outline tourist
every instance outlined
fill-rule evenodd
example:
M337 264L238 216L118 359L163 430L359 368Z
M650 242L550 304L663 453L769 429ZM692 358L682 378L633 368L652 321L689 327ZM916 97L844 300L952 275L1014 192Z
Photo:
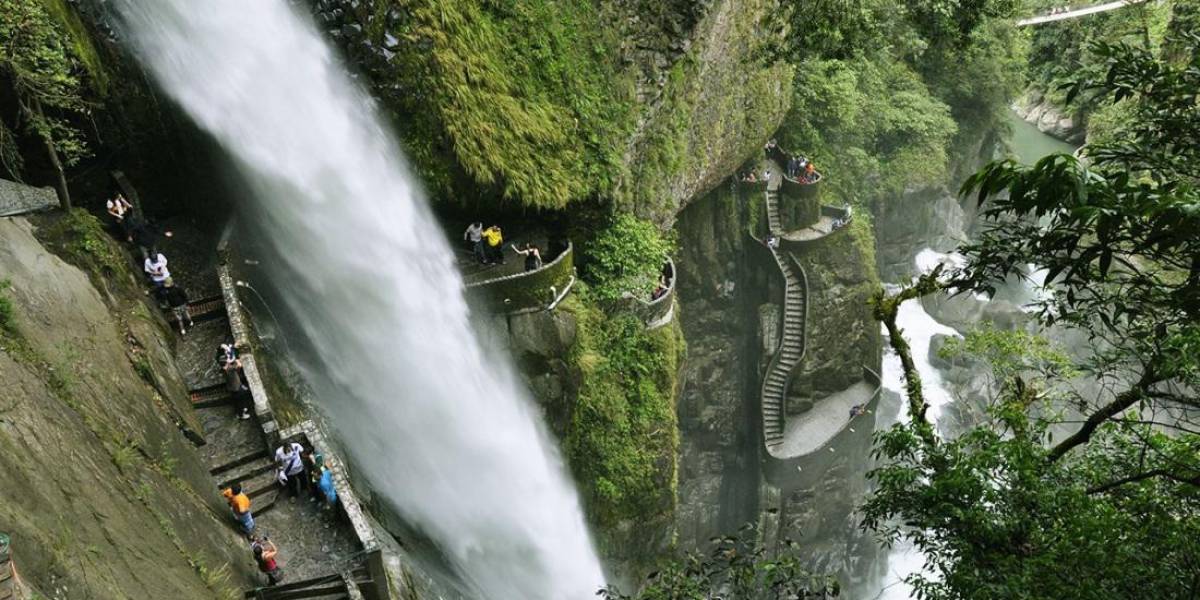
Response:
M863 414L865 414L866 410L865 405L861 404L858 404L851 407L850 412L850 418L852 419Z
M796 179L797 176L801 168L800 163L800 158L794 155L789 158L787 165L787 175L789 179Z
M301 455L304 449L302 445L296 442L285 442L275 451L275 461L278 468L277 479L281 485L289 490L293 498L300 496L304 488L305 472L305 466Z
M657 284L651 295L651 300L654 301L659 299L669 291L669 283L666 276L660 276Z
M219 346L217 353L217 363L223 373L227 390L234 398L237 403L238 418L242 420L249 420L252 400L248 387L244 384L244 377L242 373L243 366L237 354L236 346L229 343L224 343Z
M278 566L277 558L278 550L274 544L264 535L260 540L256 540L252 545L252 549L256 563L260 571L266 574L268 578L268 586L273 586L283 580L283 576Z
M779 247L779 237L772 235L768 235L766 239L766 244L769 248L773 250Z
M764 169L763 177L763 181L768 184L770 183L771 175L772 175L771 171L768 167L767 169Z
M322 467L320 472L317 476L318 482L318 487L326 502L325 507L331 509L336 506L338 496L335 488L331 471L327 467Z
M486 263L495 263L504 264L505 260L503 253L503 238L501 228L497 225L493 225L483 231L481 235L486 244Z
M813 183L817 180L817 175L814 166L812 162L808 162L804 168L804 183Z
M758 181L755 170L751 170L745 174L742 180L748 183L757 183Z
M476 259L482 263L486 262L482 237L483 228L481 222L472 222L464 232L463 237L464 241L467 242Z
M764 151L766 158L772 158L772 153L777 147L777 143L775 139L771 138L764 146Z
M251 510L251 500L243 491L242 486L238 483L234 483L231 487L222 490L222 496L225 497L230 506L234 518L240 525L247 538L251 538L255 523Z
M524 270L527 272L536 270L542 267L542 261L539 249L534 245L530 243L526 243L522 249L518 249L515 245L511 246L516 253L525 257L525 261Z
M112 216L124 235L128 237L135 221L135 217L132 213L133 205L126 200L122 194L118 193L115 197L106 201L106 208L108 213Z
M125 221L128 225L126 232L128 241L136 244L145 256L157 254L159 235L169 238L173 236L172 232L148 221L135 219L133 215L129 215Z
M305 467L305 471L308 476L306 480L310 497L310 501L315 501L319 493L319 479L321 470L324 468L324 458L322 454L314 449L306 449L302 454L302 458Z
M149 277L156 288L165 286L170 279L170 273L167 267L167 259L162 253L155 253L146 257L144 261L144 270Z
M172 311L177 321L181 335L186 334L185 322L187 327L193 327L194 323L190 315L190 311L188 305L188 297L185 291L168 279L163 288L159 288L162 293L159 297L165 301L168 306Z

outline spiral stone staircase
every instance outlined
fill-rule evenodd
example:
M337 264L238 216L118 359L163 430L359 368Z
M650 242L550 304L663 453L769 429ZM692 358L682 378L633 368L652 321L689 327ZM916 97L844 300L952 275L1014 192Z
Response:
M780 213L781 191L788 183L773 156L764 162L772 175L761 187L767 216L768 239L774 238L774 244L765 244L784 280L782 326L775 352L768 364L762 382L760 399L764 446L773 463L768 472L792 479L806 462L806 473L823 471L812 467L828 460L827 453L814 454L816 450L838 443L835 439L852 434L850 408L857 406L872 407L879 396L880 384L878 373L864 365L862 379L845 389L820 399L809 411L789 417L785 412L789 384L799 370L806 353L810 299L808 275L791 249L819 242L842 228L832 223L849 223L849 210L820 207L818 221L795 231L785 231Z

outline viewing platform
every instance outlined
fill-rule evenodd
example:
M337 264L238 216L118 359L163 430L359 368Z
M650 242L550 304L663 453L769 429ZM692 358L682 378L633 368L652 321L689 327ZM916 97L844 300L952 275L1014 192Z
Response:
M665 288L656 295L657 289L646 299L635 296L633 292L627 292L625 298L629 311L638 316L649 330L657 329L671 322L674 317L676 281L676 271L674 261L667 256L661 271L661 277L667 284Z
M573 244L568 241L560 244L537 244L542 250L543 265L535 270L525 272L525 258L513 251L510 244L504 243L505 263L497 265L482 265L469 254L463 254L458 261L468 293L484 299L488 306L494 310L507 314L553 310L569 292L575 282Z

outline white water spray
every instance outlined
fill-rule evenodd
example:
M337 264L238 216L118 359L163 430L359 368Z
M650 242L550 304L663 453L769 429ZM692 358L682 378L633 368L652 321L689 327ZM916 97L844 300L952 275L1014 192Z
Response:
M251 187L260 228L282 263L263 267L315 346L322 369L313 384L343 443L376 492L429 533L480 595L495 600L566 600L591 597L604 581L577 499L558 454L503 358L486 356L469 327L463 286L446 245L392 137L384 130L371 99L349 80L342 65L308 22L281 0L118 0L119 9L134 48L170 95L231 154Z

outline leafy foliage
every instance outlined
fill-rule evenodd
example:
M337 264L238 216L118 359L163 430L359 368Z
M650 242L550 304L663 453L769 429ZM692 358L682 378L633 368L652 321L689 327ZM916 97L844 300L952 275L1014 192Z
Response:
M615 301L627 293L647 295L655 287L665 259L673 253L674 241L663 234L653 223L639 219L629 214L623 214L612 219L608 226L594 233L584 247L586 270L584 275L596 297L603 302Z
M87 106L83 100L77 60L64 43L66 34L40 0L0 0L0 14L6 15L0 23L0 75L13 91L20 109L20 128L47 140L61 153L63 161L68 167L89 153L82 134L68 118L86 113ZM0 163L11 176L19 177L22 165L13 143L15 128L0 122Z
M12 333L15 325L13 317L13 306L12 301L5 293L11 285L11 281L3 278L0 282L0 331Z
M872 474L879 487L864 507L864 524L890 540L909 538L923 553L936 577L910 576L920 598L1180 598L1195 594L1200 553L1200 432L1190 417L1197 406L1200 336L1196 315L1200 302L1200 250L1195 234L1200 207L1196 170L1200 121L1196 106L1200 61L1192 51L1188 63L1169 62L1140 47L1097 43L1090 50L1103 61L1082 72L1076 90L1100 102L1123 102L1133 116L1113 143L1088 146L1089 166L1069 156L1050 156L1027 169L1010 161L994 162L965 183L963 194L978 192L989 227L963 251L967 265L944 280L936 272L896 296L879 298L877 314L889 331L906 373L910 420L878 435L875 455L883 462ZM1022 274L1030 262L1047 268L1056 292L1038 303L1040 323L1062 325L1091 336L1091 352L1073 366L1104 384L1094 389L1070 387L1068 379L1076 372L1045 347L1021 335L969 337L961 346L990 361L1002 382L986 423L950 440L939 439L925 420L921 382L895 322L896 304L944 287L958 292L994 292L997 283ZM1071 424L1071 434L1055 440L1054 427ZM1196 49L1200 37L1188 34L1179 44Z
M768 558L765 549L758 547L749 547L737 538L728 536L714 539L709 554L691 553L684 559L650 575L644 587L635 595L626 595L614 587L608 587L598 595L604 600L690 600L704 598L728 598L742 600L813 600L838 597L840 590L837 582L827 577L812 574L802 566L794 551L794 544L774 558Z

